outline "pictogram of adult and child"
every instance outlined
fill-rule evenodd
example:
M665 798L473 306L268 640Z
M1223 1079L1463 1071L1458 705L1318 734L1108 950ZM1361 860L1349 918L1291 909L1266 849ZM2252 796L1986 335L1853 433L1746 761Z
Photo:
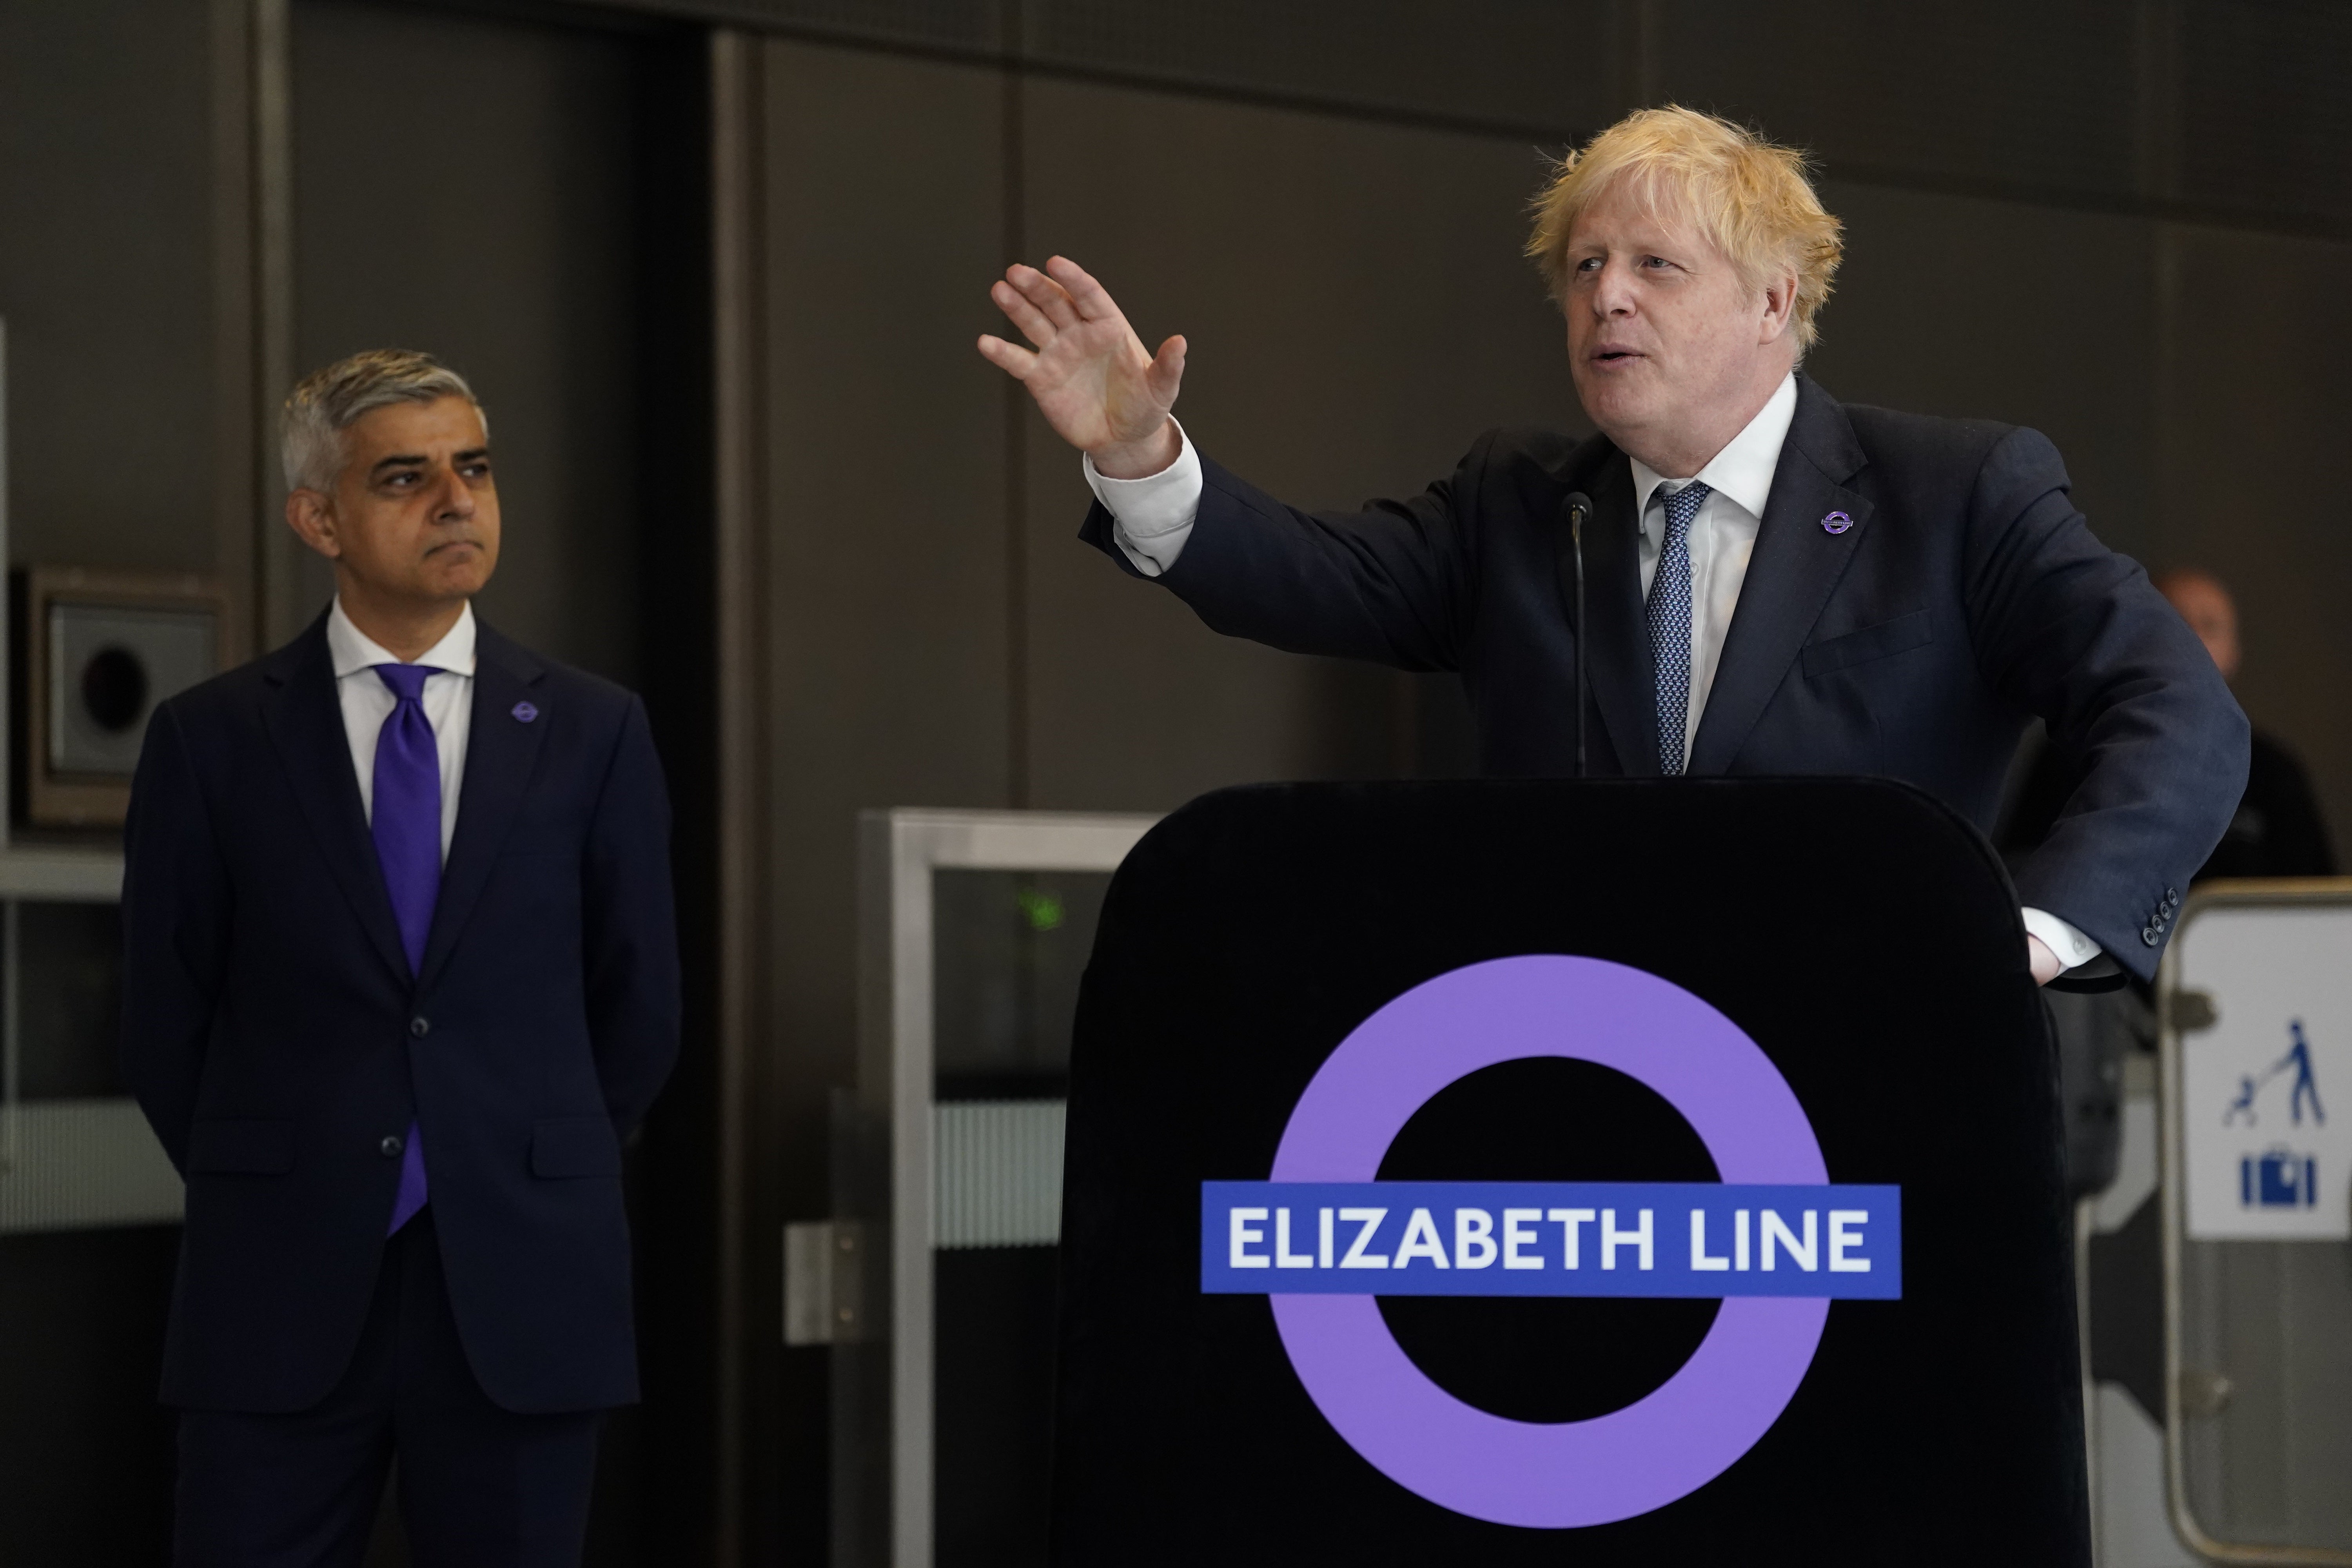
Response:
M2293 1078L2288 1095L2291 1125L2303 1125L2306 1100L2314 1125L2324 1125L2326 1120L2302 1021L2296 1018L2288 1024L2292 1045L2287 1052L2261 1074L2242 1076L2238 1093L2225 1111L2222 1125L2234 1126L2242 1115L2247 1127L2258 1124L2257 1101L2264 1088L2292 1072ZM2241 1203L2249 1207L2307 1207L2317 1202L2316 1160L2280 1145L2259 1157L2249 1155L2241 1161Z

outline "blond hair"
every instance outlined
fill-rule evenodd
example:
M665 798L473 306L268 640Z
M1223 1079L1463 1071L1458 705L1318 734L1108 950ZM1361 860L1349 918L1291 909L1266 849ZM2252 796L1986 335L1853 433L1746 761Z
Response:
M387 349L361 352L305 376L286 399L280 416L281 463L287 489L331 491L345 456L343 432L368 412L401 402L431 403L450 395L465 398L481 417L487 437L487 416L464 377L426 354L414 351Z
M1790 319L1801 355L1818 337L1814 318L1828 296L1843 252L1842 224L1824 210L1808 177L1804 155L1718 117L1671 105L1632 113L1559 161L1549 186L1534 201L1535 224L1526 249L1559 299L1568 280L1567 251L1574 222L1603 190L1621 179L1636 181L1654 210L1662 205L1688 218L1729 260L1749 289L1761 290L1776 275L1793 271L1798 284Z

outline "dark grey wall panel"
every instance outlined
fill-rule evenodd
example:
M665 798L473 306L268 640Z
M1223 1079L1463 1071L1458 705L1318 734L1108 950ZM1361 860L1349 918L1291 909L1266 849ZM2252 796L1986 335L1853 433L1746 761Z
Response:
M2311 763L2343 862L2352 841L2352 730L2346 694L2352 693L2352 559L2343 510L2329 485L2299 482L2332 471L2352 417L2344 369L2352 360L2352 245L2184 228L2166 237L2162 377L2164 420L2152 458L2161 484L2162 526L2156 563L2204 565L2232 586L2241 610L2245 658L2238 692L2254 722L2287 741Z
M1599 125L1618 112L1615 75L1621 7L1601 0L1356 0L1351 5L1265 4L1261 0L1038 0L1029 7L1024 53L1034 60L1165 80L1283 93L1340 103L1375 103L1407 113L1544 126Z
M638 531L661 527L661 479L637 472L640 381L635 336L635 80L625 41L593 31L519 26L425 8L302 0L294 7L295 287L296 358L302 373L359 349L395 345L430 351L466 374L489 411L505 533L500 569L479 604L485 617L541 651L625 681L638 675ZM321 563L310 566L310 599L322 605L332 585Z
M2130 0L2000 0L1965 5L1891 6L1865 0L1662 0L1649 99L1674 100L1757 121L1775 138L1810 147L1835 171L1844 163L1911 174L1972 178L2052 190L2125 196L2135 186L2135 6Z
M1835 292L1820 318L1823 336L1808 367L1835 396L1927 414L1991 419L2039 428L2058 445L2075 485L2074 498L2108 545L2143 558L2157 545L2152 464L2156 368L2154 226L2142 219L1830 182L1822 199L1847 224L1848 255Z
M1544 172L1531 148L1492 140L1067 83L1034 82L1028 95L1028 258L1066 251L1103 279L1150 343L1181 330L1191 349L1179 414L1201 449L1297 505L1351 508L1369 496L1412 493L1448 472L1485 428L1578 419L1558 315L1520 254L1526 199ZM1370 668L1298 658L1215 636L1163 590L1133 582L1072 537L1088 500L1074 453L1029 416L1032 747L1038 805L1168 809L1210 786L1258 779L1384 775L1399 770L1397 681Z
M1002 228L1000 89L994 72L779 43L766 50L767 485L772 852L781 869L774 978L784 1009L779 1042L802 1068L850 1069L854 823L859 808L893 805L991 806L1007 803L1007 559L1003 427L994 372L973 352Z
M2179 194L2198 203L2341 223L2352 216L2352 9L2334 0L2193 0L2183 7L2178 58Z
M0 5L0 314L8 321L10 553L16 561L207 572L214 566L214 463L243 461L243 454L213 451L214 344L208 17L204 5L91 0L88 3Z

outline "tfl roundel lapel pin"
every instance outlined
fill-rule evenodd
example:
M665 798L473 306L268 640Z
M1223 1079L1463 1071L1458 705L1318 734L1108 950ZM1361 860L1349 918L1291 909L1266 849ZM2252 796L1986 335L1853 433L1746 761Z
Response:
M1829 512L1822 521L1822 526L1825 531L1832 535L1842 534L1853 527L1853 521L1847 513L1842 510Z
M510 711L513 718L522 723L530 723L536 720L540 711L533 704L526 700L517 703Z

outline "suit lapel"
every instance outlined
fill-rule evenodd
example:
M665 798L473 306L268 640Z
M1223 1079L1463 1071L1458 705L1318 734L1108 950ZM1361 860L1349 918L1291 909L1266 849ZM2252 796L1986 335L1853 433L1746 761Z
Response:
M460 786L458 816L426 946L421 984L428 985L436 979L470 917L524 803L545 731L556 716L544 711L544 696L526 710L523 705L544 670L528 653L478 621L478 654L464 773ZM518 717L518 710L531 712L530 721Z
M1694 743L1689 771L1698 775L1727 772L1790 668L1866 532L1874 505L1844 484L1867 462L1841 406L1801 374L1798 405L1777 466L1764 516ZM1851 520L1852 527L1833 534L1822 526L1824 519L1841 510Z
M411 975L365 816L325 634L326 617L322 615L304 634L277 654L264 678L278 689L266 704L265 724L287 773L304 821L336 881L382 958L404 984Z
M1660 773L1655 722L1654 683L1641 595L1637 522L1633 513L1631 469L1625 456L1605 442L1596 442L1602 456L1585 475L1595 509L1585 529L1586 605L1591 621L1586 638L1591 692L1623 775L1654 777ZM1559 522L1558 574L1564 605L1573 625L1575 598L1572 555L1565 511Z

